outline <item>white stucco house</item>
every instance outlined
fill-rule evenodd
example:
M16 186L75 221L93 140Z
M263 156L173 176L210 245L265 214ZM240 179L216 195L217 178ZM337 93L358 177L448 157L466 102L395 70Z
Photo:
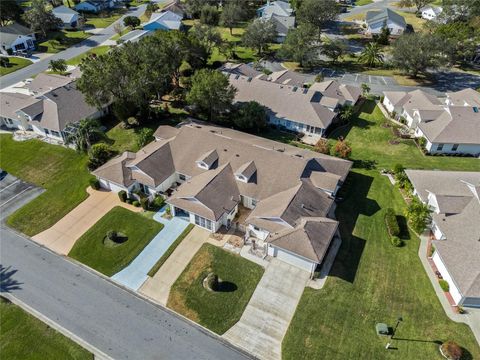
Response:
M414 194L432 210L432 221L430 227L430 235L434 249L432 259L443 279L449 283L449 291L456 304L467 307L480 307L480 177L480 172L433 171L425 170L406 170L406 173L414 188Z
M442 7L428 6L424 8L423 8L421 12L421 15L423 19L427 20L434 21L438 20L439 17L443 11Z
M52 13L58 18L62 21L62 28L67 29L76 29L82 26L80 21L81 19L80 15L78 12L63 5L62 5L52 9Z
M407 24L403 16L400 15L389 8L382 10L371 10L366 13L365 21L367 28L365 33L372 35L376 35L380 34L384 26L388 27L391 36L399 36L403 34L407 27Z
M0 53L5 55L14 54L19 51L32 51L36 48L35 43L36 38L34 32L28 28L24 26L17 23L13 23L8 25L0 27Z

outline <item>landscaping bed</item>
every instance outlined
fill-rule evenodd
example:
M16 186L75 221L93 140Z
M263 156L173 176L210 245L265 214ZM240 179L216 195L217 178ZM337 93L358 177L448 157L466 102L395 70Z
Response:
M0 297L0 352L2 359L16 360L41 359L93 359L93 355L71 340L56 331L46 324L27 313L19 307Z
M236 255L210 244L204 244L181 275L172 286L167 306L183 315L217 333L222 334L235 324L240 318L264 272L262 267ZM220 280L219 291L210 291L203 286L204 280L212 271Z
M69 254L69 256L108 276L112 276L130 264L153 238L164 227L160 223L121 207L115 207L105 215L83 235L77 241ZM108 232L116 231L119 241L115 241L111 236L107 236Z
M49 228L89 196L86 191L91 176L86 168L87 156L79 154L73 150L36 140L31 140L20 142L13 141L11 134L1 134L0 139L0 167L15 176L25 181L30 182L47 190L36 198L12 214L7 220L8 225L30 236L34 235Z

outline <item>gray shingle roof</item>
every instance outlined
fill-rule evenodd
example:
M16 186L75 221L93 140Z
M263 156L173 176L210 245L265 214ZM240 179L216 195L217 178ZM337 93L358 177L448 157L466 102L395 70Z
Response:
M407 24L403 16L393 11L389 8L382 10L375 10L367 11L366 16L366 20L367 24L371 27L379 23L383 24L385 22L389 20L405 28Z
M0 42L2 46L9 46L21 35L25 36L34 34L35 32L26 27L17 23L13 23L8 25L0 27Z

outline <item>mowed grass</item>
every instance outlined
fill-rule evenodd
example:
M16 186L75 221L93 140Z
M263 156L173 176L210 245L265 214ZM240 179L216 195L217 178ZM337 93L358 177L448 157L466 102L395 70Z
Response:
M32 64L32 61L31 61L27 59L16 57L9 57L9 62L8 66L4 67L0 67L0 76L2 76L8 74L25 67Z
M93 355L68 338L57 332L44 323L24 311L19 307L0 297L0 353L2 359L17 360L52 359L93 359Z
M239 320L255 289L264 272L262 267L241 257L209 244L204 244L181 275L172 286L167 306L177 312L219 334L223 334ZM216 273L223 283L223 291L211 292L203 287L203 280L211 272Z
M106 15L102 15L88 14L87 17L86 25L88 25L92 26L96 28L105 28L110 26L122 16L122 14L118 12L114 12Z
M282 345L283 359L443 359L438 350L438 343L448 340L454 340L464 348L468 359L480 359L480 349L469 327L452 321L447 317L418 258L419 239L402 226L402 230L406 245L400 248L393 247L389 241L384 223L385 208L393 207L397 215L402 216L405 204L398 190L390 185L388 179L374 170L356 170L349 175L347 192L341 195L346 200L338 205L336 214L340 224L342 244L324 288L320 290L306 288ZM387 339L376 335L375 323L382 322L394 327L398 315L404 318L392 343L395 350L385 351Z
M126 209L121 207L115 207L105 215L83 235L77 241L69 254L69 256L98 271L108 276L112 276L130 264L152 239L156 235L162 230L163 225L155 221ZM124 234L128 238L125 242L113 245L104 244L107 232L111 230Z
M48 39L38 44L39 46L39 50L44 52L51 53L57 53L66 49L82 41L91 36L92 35L81 30L76 31L64 30L54 31L48 33ZM58 43L55 42L58 41Z
M34 235L49 228L74 208L88 196L86 189L91 176L87 170L87 156L79 154L73 150L36 140L20 142L13 141L12 136L8 134L1 134L0 139L0 167L23 180L34 184L45 189L45 192L12 214L7 220L8 225L30 236Z
M359 166L365 161L373 163L379 168L392 168L395 164L400 163L406 168L421 169L438 169L449 170L480 171L480 160L469 157L427 156L422 153L415 144L413 140L405 139L398 139L401 143L394 145L390 144L389 141L395 139L392 129L381 126L385 123L392 124L383 115L380 110L373 101L367 101L363 106L360 115L352 121L351 126L334 131L329 137L335 139L342 135L352 147L351 159L358 162Z
M81 63L83 59L88 57L89 56L94 55L98 56L102 55L106 53L110 50L111 47L107 45L103 45L94 48L82 54L72 58L69 60L67 60L67 64L70 65L78 65Z

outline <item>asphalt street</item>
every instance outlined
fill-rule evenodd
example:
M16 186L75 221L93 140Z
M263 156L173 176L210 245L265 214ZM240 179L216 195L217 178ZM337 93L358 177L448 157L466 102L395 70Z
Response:
M48 69L51 60L63 59L68 60L84 53L91 49L100 45L115 34L114 27L115 23L122 21L122 18L129 15L139 17L145 12L146 5L142 5L132 9L116 22L112 24L108 27L101 30L100 32L69 48L44 59L9 74L0 77L0 89L13 85L23 80L33 76Z
M151 303L126 290L115 285L108 280L68 259L55 254L2 224L0 228L0 292L5 296L22 302L102 353L115 359L173 359L177 360L190 359L248 359L249 357L228 344L223 339L184 319L169 310ZM3 219L16 208L31 200L32 196L39 194L42 190L9 176L0 181L1 200L0 209Z

